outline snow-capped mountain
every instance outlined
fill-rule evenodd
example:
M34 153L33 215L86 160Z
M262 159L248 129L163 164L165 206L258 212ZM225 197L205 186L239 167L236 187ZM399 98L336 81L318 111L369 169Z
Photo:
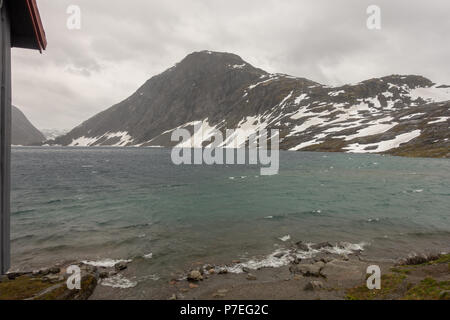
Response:
M178 64L161 74L150 79L129 98L88 120L67 134L56 139L53 144L69 146L173 146L177 144L170 141L171 133L178 128L186 128L193 131L195 124L201 125L201 134L196 134L195 147L205 146L211 143L209 139L211 130L235 129L242 135L248 135L260 129L280 129L281 149L297 151L335 151L361 153L387 153L399 155L450 157L450 86L436 84L421 76L405 76L395 75L364 81L358 84L335 87L326 86L307 79L281 74L270 74L249 64L234 54L204 51L191 54ZM234 141L227 141L231 146Z

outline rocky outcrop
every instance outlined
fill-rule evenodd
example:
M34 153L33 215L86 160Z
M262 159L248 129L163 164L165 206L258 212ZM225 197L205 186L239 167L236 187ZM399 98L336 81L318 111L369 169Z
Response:
M98 267L81 262L55 266L27 272L11 272L0 278L0 300L86 300L90 298L98 284L105 279L111 277L115 276L120 272L126 270L128 266L126 262L119 262L113 266L109 267ZM67 272L69 266L76 266L80 268L80 289L70 289L68 284L71 273Z
M0 300L87 300L92 294L98 282L98 275L97 270L86 266L81 266L81 276L80 289L69 289L67 282L69 276L66 272L66 267L55 266L55 267L41 269L30 272L12 272L7 274L7 276L0 281Z
M321 261L313 264L305 264L293 265L289 268L290 272L294 274L298 274L302 275L306 277L320 277L322 276L321 272L325 265L325 263Z

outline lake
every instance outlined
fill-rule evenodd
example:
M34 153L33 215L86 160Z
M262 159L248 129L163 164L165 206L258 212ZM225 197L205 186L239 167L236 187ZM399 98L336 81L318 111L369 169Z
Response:
M338 249L346 251L363 249L366 254L378 259L394 259L412 253L450 251L450 161L445 159L417 159L386 156L331 153L280 152L280 174L273 176L260 176L260 167L247 165L177 166L171 163L171 149L137 148L32 148L14 147L12 153L12 255L13 269L31 269L51 265L59 261L87 261L95 265L107 265L119 260L133 260L133 276L106 284L131 291L166 284L169 279L181 275L195 263L229 264L234 260L244 261L250 267L278 266L286 261L272 256L298 241L313 243L327 241L341 244Z

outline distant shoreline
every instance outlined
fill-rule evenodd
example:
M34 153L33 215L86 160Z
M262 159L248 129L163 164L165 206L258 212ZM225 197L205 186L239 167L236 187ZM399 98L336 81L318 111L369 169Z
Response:
M356 153L337 151L313 150L301 150L297 151L280 149L280 151L287 152L319 153L324 153L328 154L333 153L353 155L371 155L386 156L408 158L431 159L450 159L450 152L447 150L438 149L436 150L433 149L429 150L405 150L407 151L397 150L392 153L387 152L379 153ZM82 149L98 149L102 148L113 149L159 149L172 149L171 147L159 146L55 146L48 145L36 146L24 146L12 145L11 148L58 148L65 149L63 148Z

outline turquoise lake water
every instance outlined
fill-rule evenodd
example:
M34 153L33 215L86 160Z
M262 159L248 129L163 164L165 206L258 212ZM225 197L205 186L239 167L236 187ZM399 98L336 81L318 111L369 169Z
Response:
M133 260L135 272L133 286L164 282L196 262L226 264L233 260L262 261L270 254L296 241L317 242L344 242L363 247L366 253L381 259L394 259L413 252L450 251L450 161L443 159L413 159L375 155L281 152L279 176L260 176L259 166L176 166L172 164L169 149L119 148L18 148L12 151L12 260L14 269L29 269L69 260L88 260L100 264L112 260Z

